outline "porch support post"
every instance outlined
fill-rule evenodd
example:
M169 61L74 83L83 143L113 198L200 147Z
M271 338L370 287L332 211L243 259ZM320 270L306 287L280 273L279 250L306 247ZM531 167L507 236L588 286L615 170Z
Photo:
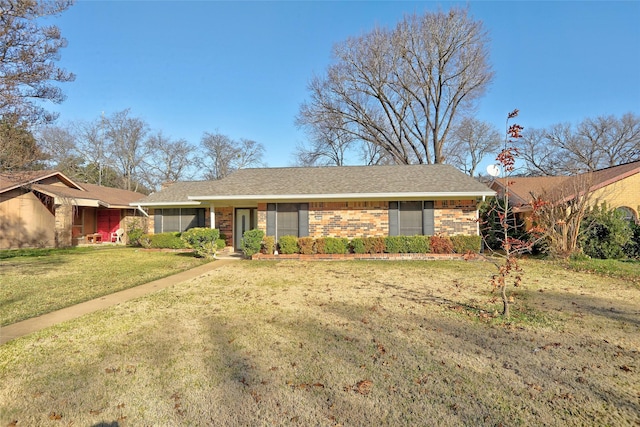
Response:
M215 229L215 207L213 202L211 202L210 205L210 227L211 229Z

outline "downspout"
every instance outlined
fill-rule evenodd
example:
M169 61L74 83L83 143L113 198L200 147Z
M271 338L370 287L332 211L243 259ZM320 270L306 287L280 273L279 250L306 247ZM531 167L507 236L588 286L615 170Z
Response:
M141 206L142 205L137 205L137 210L139 210L144 216L149 217L149 214L145 211L144 210Z

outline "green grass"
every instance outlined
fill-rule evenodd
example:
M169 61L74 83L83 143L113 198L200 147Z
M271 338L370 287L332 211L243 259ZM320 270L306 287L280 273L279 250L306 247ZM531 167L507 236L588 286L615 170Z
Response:
M0 325L6 325L135 286L179 272L201 264L203 260L196 258L191 253L153 252L144 251L134 248L108 247L99 248L81 248L65 250L34 250L4 251L0 252Z
M627 279L636 283L636 284L640 283L640 260L613 260L591 259L587 259L583 260L570 260L566 261L567 267L575 271L582 271L612 277Z

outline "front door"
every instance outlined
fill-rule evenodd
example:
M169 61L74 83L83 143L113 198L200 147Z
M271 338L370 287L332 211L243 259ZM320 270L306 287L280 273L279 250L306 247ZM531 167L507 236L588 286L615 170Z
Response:
M234 249L239 252L242 248L242 239L244 232L250 230L254 227L253 220L253 209L236 209L235 216L234 239Z
M110 240L111 233L116 231L120 226L120 210L116 209L103 209L97 211L97 232L101 234L103 242L109 242Z

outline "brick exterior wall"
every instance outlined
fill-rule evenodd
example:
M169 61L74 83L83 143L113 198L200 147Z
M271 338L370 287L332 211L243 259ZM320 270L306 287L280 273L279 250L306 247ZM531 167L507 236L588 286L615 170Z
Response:
M477 213L476 212L477 208L475 200L444 200L442 201L436 201L434 205L434 224L435 232L444 234L449 236L458 235L478 235Z
M389 203L385 201L360 201L358 202L309 202L309 236L314 238L323 237L344 237L348 238L361 237L389 236L389 219L388 215ZM477 205L475 200L441 200L434 203L434 220L435 232L450 235L478 235L477 214ZM258 228L266 232L266 203L258 203Z
M214 211L215 215L215 222L216 220L215 228L219 230L220 233L226 235L226 246L233 246L233 214L234 210L233 207L215 207ZM208 215L209 221L210 224L210 215Z
M389 234L388 202L382 201L367 201L363 202L315 202L309 203L309 235L314 238L325 237L344 237L348 238L384 236Z
M257 228L266 232L266 222L267 212L266 214L267 208L267 204L265 203L258 203L257 212Z

